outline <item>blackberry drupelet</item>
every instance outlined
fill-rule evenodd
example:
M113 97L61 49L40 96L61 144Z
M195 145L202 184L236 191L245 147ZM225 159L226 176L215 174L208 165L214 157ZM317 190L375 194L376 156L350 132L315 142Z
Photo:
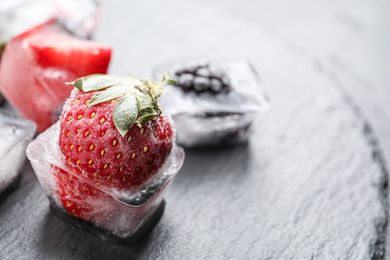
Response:
M185 92L194 92L198 94L203 93L217 94L224 93L228 93L231 89L231 87L227 75L220 69L213 65L209 63L200 63L192 65L186 65L182 66L178 69L174 73L178 82L178 86Z

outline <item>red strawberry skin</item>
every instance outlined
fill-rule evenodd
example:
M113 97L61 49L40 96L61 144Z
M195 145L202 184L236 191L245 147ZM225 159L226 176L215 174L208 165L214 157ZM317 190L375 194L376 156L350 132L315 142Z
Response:
M139 225L160 203L161 199L150 201L139 207L129 207L93 186L87 183L75 175L68 172L58 167L52 166L52 173L56 181L57 187L57 193L66 211L76 217L90 222L126 237L127 235L135 232ZM73 167L73 173L79 170ZM119 226L123 228L118 230Z
M59 118L58 110L62 107L64 101L69 95L73 88L65 84L87 74L98 73L106 74L111 55L111 47L89 41L76 38L68 34L52 20L48 22L33 28L11 39L7 44L2 56L0 72L0 90L8 100L23 116L36 122L38 132L42 132Z
M110 201L109 197L99 190L77 178L77 177L58 167L52 166L52 174L55 176L58 189L57 188L57 192L63 205L67 211L71 213L73 216L81 218L89 221L93 220L94 215L91 211L92 206L95 201L103 201L105 205L109 201Z
M121 191L132 190L136 187L140 187L157 173L161 166L166 160L172 148L174 139L174 129L171 117L162 109L162 113L158 118L150 120L140 128L135 124L123 138L114 125L112 116L114 108L121 98L91 106L86 106L97 92L83 92L75 88L65 105L61 119L61 131L59 140L60 150L69 164L80 169L74 173L75 178L73 183L57 174L57 181L59 188L58 193L66 210L71 214L86 220L93 218L102 218L93 214L95 210L81 201L78 207L65 202L71 200L80 201L79 195L81 194L79 182L76 178L86 179L95 187L103 189L115 189ZM88 193L89 198L97 195ZM85 214L79 213L83 210Z

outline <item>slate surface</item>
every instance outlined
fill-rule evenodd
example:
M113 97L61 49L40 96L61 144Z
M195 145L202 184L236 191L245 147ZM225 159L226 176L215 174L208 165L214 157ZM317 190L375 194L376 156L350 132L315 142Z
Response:
M108 244L77 229L50 214L48 203L28 163L24 167L20 188L6 199L0 206L0 259L221 259L383 259L387 218L387 171L375 137L369 125L333 75L322 68L320 63L299 47L284 41L262 26L255 26L244 20L231 20L230 16L206 5L173 1L168 4L156 3L151 7L144 4L132 9L118 0L107 4L96 39L112 44L115 50L110 73L122 75L128 72L149 76L153 65L168 59L202 56L225 57L246 57L251 61L262 77L273 106L269 114L257 120L248 144L223 149L201 150L186 150L186 162L166 197L167 205L162 219L148 238L137 246L124 247ZM175 12L175 19L171 19L168 11L174 6L181 12ZM115 17L125 17L117 27Z

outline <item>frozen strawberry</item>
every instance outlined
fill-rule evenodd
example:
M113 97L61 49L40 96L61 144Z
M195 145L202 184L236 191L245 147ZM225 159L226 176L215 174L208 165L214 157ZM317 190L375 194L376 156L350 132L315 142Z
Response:
M79 39L71 35L53 19L43 24L33 28L11 39L7 44L2 56L0 71L0 87L3 94L23 116L36 122L38 127L38 132L42 132L59 118L64 101L70 94L72 87L67 85L63 82L73 81L80 77L96 73L106 73L111 55L111 47L106 45L86 40Z
M113 212L101 210L97 205L106 205L114 201L113 198L104 193L98 189L75 176L60 168L52 166L52 174L55 176L58 187L57 191L61 201L65 209L74 216L88 221L92 221L100 223L104 222L104 219L108 219L107 214L111 214Z
M92 75L81 78L72 83L76 87L65 104L61 118L61 131L59 139L60 149L68 165L74 169L72 176L65 177L59 171L55 171L58 187L58 193L65 208L71 215L87 220L100 217L95 215L96 209L92 207L89 201L101 200L102 196L108 196L98 191L125 192L138 190L146 184L150 182L166 160L172 148L174 140L174 127L170 117L160 105L157 100L163 92L162 86L169 85L177 83L167 73L161 83L134 77L117 77L106 75Z

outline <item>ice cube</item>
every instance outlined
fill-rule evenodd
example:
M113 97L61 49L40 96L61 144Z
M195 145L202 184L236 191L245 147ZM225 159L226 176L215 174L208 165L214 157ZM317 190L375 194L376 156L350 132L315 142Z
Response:
M174 119L177 132L177 142L185 147L204 146L211 146L225 144L232 144L244 142L248 139L250 126L255 117L266 112L270 109L270 104L261 83L258 75L251 64L247 61L242 59L213 60L201 59L195 60L183 61L175 61L162 64L156 67L153 73L155 79L161 78L163 72L168 71L174 76L181 72L191 73L201 78L207 77L210 83L217 79L220 84L219 89L210 84L209 90L200 92L194 87L194 91L190 91L188 86L184 89L177 85L173 86L167 86L165 93L160 100ZM206 74L204 64L209 64L210 73ZM196 64L201 64L198 69L196 69ZM225 90L220 89L224 86Z
M84 228L91 231L91 222L93 225L93 234L97 230L101 229L106 231L98 234L103 235L108 232L111 235L107 238L112 240L113 236L117 241L125 243L129 241L133 241L134 235L139 236L138 232L148 226L156 222L156 215L162 214L163 203L163 196L165 191L177 174L183 163L184 159L184 152L182 148L174 146L167 160L157 174L150 178L145 185L129 190L124 191L106 187L101 187L87 177L80 174L75 175L73 171L79 171L78 166L70 167L65 163L63 154L62 154L58 145L60 126L60 121L38 136L35 140L31 142L27 149L27 155L31 163L40 183L51 202L55 213L65 217L65 219L72 221L80 221L68 214L64 208L63 203L73 203L88 208L88 215L93 217L86 219L89 223ZM74 197L59 196L58 179L71 183L76 178L79 189L84 189L91 194L78 200Z
M37 125L38 132L42 132L58 120L63 103L74 87L64 84L83 76L97 73L106 74L111 55L111 47L106 45L86 40L82 40L71 35L67 32L53 20L49 21L32 28L27 31L12 38L7 44L2 56L0 71L0 88L3 95L24 117L34 121Z
M98 1L90 0L5 0L0 2L0 32L7 35L12 36L16 35L29 28L52 18L56 18L60 20L70 32L80 37L87 38L91 37L96 27L100 11L100 5Z
M31 121L20 118L14 113L4 109L0 109L0 144L1 142L0 151L0 193L5 192L9 186L13 184L19 175L19 171L25 160L25 151L28 144L32 139L36 128L35 124Z

